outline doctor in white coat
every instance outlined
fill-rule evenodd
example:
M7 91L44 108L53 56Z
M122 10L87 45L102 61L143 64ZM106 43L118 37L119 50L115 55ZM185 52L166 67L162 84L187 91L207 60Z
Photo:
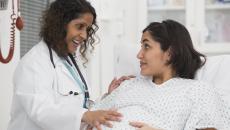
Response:
M101 129L100 124L102 124L112 128L110 121L119 121L122 115L114 110L104 111L106 110L91 111L87 109L89 102L89 94L87 85L81 72L78 66L79 60L74 57L77 48L80 48L81 56L86 59L85 53L89 46L94 44L94 34L98 28L96 22L96 14L94 9L88 1L84 0L55 0L44 13L40 35L43 40L31 49L21 60L15 72L14 79L14 91L11 114L11 119L7 130L79 130L82 124L87 124L92 127L95 127L99 130ZM116 86L118 82L118 79L117 82L113 82L111 86Z

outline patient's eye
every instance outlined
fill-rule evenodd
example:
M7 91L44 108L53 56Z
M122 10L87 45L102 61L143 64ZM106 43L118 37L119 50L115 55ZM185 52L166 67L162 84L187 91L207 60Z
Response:
M151 47L146 43L143 43L142 46L143 49L147 49Z

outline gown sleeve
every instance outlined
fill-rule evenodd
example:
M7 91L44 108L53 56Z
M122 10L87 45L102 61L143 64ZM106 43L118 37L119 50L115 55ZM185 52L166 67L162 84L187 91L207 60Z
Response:
M210 128L215 128L218 130L229 130L230 128L230 108L224 102L221 98L220 96L214 89L211 85L201 82L200 82L194 86L190 91L189 97L191 98L192 102L192 107L190 115L185 126L185 130L192 130Z

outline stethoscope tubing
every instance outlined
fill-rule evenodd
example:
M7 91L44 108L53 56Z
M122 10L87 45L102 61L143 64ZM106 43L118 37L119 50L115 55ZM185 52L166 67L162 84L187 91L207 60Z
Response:
M71 60L74 65L74 66L76 69L85 87L84 90L85 100L84 107L86 107L86 105L90 98L87 84L78 66L75 60L73 55L69 53L68 56L69 56ZM52 52L51 47L48 46L50 58L50 60L55 70L56 67L54 63ZM65 96L73 94L75 95L79 95L80 93L77 94L77 92L74 92L70 91L69 94L65 94Z

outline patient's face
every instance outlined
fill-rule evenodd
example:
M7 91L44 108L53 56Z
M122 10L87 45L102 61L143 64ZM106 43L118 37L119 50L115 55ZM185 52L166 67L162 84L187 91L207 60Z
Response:
M169 56L168 51L165 52L161 49L160 44L160 43L156 41L152 38L150 33L147 31L143 33L141 40L141 48L137 56L138 59L140 59L140 62L141 74L145 76L152 76L156 77L160 76L170 69L168 65L166 65L166 64L170 57Z

